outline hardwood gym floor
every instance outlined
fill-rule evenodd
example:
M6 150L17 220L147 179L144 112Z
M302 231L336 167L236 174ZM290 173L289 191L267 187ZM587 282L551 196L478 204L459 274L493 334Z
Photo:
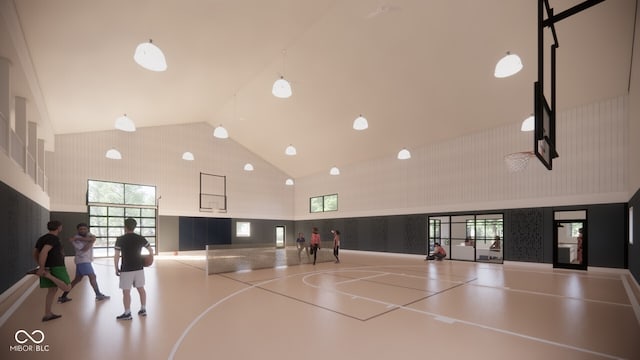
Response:
M146 318L137 317L139 299L136 291L132 291L133 321L117 321L114 317L122 312L122 297L111 259L97 259L94 264L102 292L112 296L110 300L96 302L87 278L71 292L72 302L54 305L54 312L64 315L59 319L42 324L45 291L36 287L22 299L17 295L5 298L0 308L0 359L347 359L416 359L420 358L463 359L640 359L640 290L626 270L580 272L554 269L542 264L487 264L455 261L427 262L420 256L343 251L340 265L329 262L206 276L203 259L192 256L160 256L146 272L148 301ZM68 258L68 268L72 276L74 271L72 258ZM35 277L23 283L28 288L35 284Z

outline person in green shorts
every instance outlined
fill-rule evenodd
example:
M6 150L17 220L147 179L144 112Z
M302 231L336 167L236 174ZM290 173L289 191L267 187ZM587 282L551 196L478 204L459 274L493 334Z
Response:
M62 229L62 225L60 221L54 220L47 223L48 233L40 237L37 241L33 251L33 256L39 266L35 274L40 276L40 287L47 289L45 305L45 313L42 319L43 322L52 320L62 317L52 312L52 306L57 290L67 291L71 290L70 279L65 266L63 250L62 245L58 236Z

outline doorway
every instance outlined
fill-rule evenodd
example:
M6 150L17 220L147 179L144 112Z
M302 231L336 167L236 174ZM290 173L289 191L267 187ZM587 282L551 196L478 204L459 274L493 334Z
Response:
M277 226L276 225L275 230L276 248L284 248L286 243L285 240L285 226Z
M554 267L582 270L587 270L588 264L587 248L588 250L587 226L586 211L559 211L554 213Z

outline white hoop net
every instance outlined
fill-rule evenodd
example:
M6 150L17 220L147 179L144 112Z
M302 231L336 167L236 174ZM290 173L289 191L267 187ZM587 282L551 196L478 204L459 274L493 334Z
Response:
M504 160L509 172L518 172L523 170L527 166L529 159L533 156L532 152L515 152L517 153L512 153L505 156Z

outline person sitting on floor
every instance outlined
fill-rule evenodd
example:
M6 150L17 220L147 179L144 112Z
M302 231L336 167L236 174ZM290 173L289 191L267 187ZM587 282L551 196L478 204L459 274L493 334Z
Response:
M445 250L439 243L435 243L434 251L433 255L437 261L442 261L446 256L447 255Z

